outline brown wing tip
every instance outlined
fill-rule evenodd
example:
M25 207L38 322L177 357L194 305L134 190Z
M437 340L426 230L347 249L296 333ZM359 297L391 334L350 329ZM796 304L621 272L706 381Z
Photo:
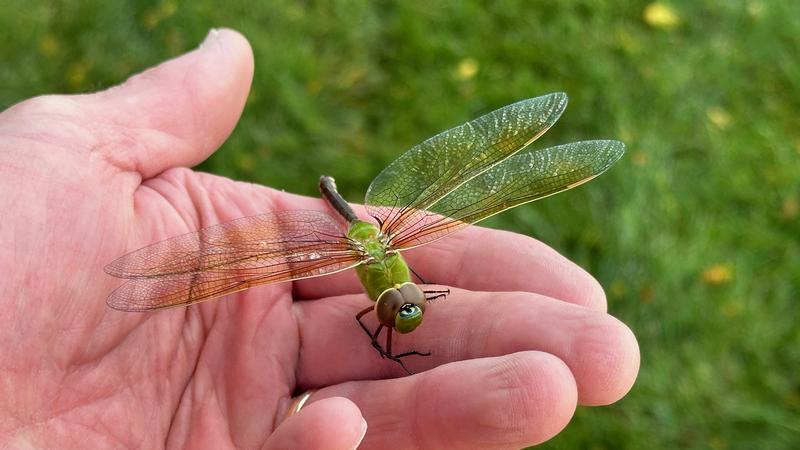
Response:
M113 262L105 266L103 270L106 274L117 277L121 277L122 273L121 268L116 264L116 261Z
M110 294L106 300L106 304L112 309L124 312L143 312L155 309L152 305L135 302L130 301L130 295L125 295L127 282L125 283Z
M109 297L106 301L107 305L112 309L123 312L141 312L148 311L151 309L137 305L118 301L112 297Z

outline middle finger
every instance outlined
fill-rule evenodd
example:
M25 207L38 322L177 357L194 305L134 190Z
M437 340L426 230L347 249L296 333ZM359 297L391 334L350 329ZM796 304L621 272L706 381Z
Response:
M513 293L475 292L453 289L447 299L433 302L426 310L424 322L416 331L403 335L393 333L393 349L396 354L412 350L431 352L431 356L410 356L403 359L411 371L420 371L453 361L501 355L530 350L547 352L564 361L576 378L580 402L586 404L606 404L617 400L630 388L638 371L638 348L632 332L618 320L604 313L584 308L536 294L517 292ZM294 303L299 319L302 347L298 369L298 383L307 387L323 386L351 379L385 378L404 375L404 371L393 361L382 359L354 318L355 314L369 304L361 294ZM377 325L373 312L362 319L373 331ZM383 334L378 343L385 345Z

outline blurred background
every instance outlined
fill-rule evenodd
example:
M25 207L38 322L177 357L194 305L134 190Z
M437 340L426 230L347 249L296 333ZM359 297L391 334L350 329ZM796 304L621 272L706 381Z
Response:
M439 132L514 101L554 91L567 91L571 104L557 125L534 145L544 146L591 138L621 139L629 146L625 157L604 176L582 187L496 216L485 224L524 233L548 243L593 273L606 288L610 312L632 327L641 344L642 366L638 381L628 396L611 407L580 408L570 426L543 448L617 449L622 448L772 449L800 447L800 74L800 1L622 1L557 0L476 2L244 1L77 1L5 0L0 3L0 109L41 93L87 93L121 82L131 74L196 47L211 27L233 27L248 37L255 51L256 67L253 87L241 121L228 142L198 169L308 195L316 195L319 174L334 175L345 198L360 203L371 179L404 150Z

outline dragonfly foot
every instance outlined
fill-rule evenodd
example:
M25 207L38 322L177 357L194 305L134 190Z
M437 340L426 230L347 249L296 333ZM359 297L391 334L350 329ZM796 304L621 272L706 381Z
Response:
M401 358L414 355L419 356L429 356L432 354L429 352L425 352L411 351L398 354L394 355L380 348L379 352L382 358L386 358L395 362L399 364L408 375L413 375L414 373L407 368Z
M426 352L411 351L403 353L396 355L392 355L398 358L400 358L413 355L420 356L430 356L432 352Z
M404 365L404 364L400 357L396 356L389 356L389 358L399 364L408 375L412 375L415 373L411 371Z

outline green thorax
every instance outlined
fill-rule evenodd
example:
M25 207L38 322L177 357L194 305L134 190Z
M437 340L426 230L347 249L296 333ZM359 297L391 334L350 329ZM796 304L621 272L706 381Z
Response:
M399 253L393 252L387 255L386 245L381 241L379 229L375 225L359 220L351 223L347 235L350 239L359 242L371 259L369 262L356 267L356 271L370 299L375 301L383 291L405 282L411 282L409 268Z

